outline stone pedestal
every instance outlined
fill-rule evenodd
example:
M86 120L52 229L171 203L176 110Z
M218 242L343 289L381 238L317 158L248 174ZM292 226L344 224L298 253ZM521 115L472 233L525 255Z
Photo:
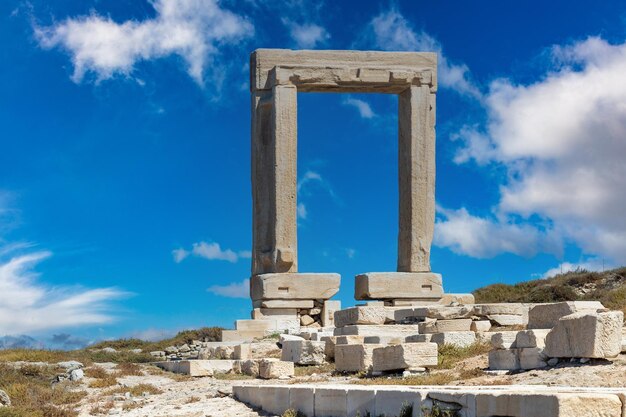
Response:
M434 301L441 299L443 294L442 278L441 275L429 272L377 272L373 273L367 273L356 276L355 285L355 299L360 300L385 300L404 299Z

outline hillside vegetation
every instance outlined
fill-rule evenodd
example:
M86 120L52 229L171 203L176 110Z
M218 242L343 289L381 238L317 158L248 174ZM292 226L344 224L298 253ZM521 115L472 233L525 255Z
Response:
M503 284L493 284L473 291L477 303L491 303L510 302L537 303L567 301L598 300L602 302L604 306L610 309L626 311L626 267L600 272L592 272L581 269L574 271L556 275L546 279L540 279L522 282L513 285Z

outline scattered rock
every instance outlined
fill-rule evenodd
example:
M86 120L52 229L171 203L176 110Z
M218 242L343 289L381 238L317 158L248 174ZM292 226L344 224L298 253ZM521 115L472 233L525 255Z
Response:
M5 391L1 390L0 391L0 407L9 406L11 406L11 402L9 397L7 393Z
M70 381L75 381L73 382L80 381L84 376L84 371L81 369L74 369L69 373L69 377Z

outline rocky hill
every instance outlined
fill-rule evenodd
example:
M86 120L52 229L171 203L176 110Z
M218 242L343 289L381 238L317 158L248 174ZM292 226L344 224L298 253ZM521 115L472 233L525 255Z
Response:
M513 285L503 284L494 284L477 289L473 293L478 303L520 302L531 303L588 300L599 300L609 309L626 311L626 267L601 272L590 272L583 269L556 275L546 279L540 279L522 282Z

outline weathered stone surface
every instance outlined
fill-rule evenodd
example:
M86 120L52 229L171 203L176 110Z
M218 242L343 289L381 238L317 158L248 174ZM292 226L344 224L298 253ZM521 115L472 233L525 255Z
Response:
M496 332L492 334L491 340L491 344L494 349L509 349L517 347L516 342L519 331L504 331L500 332Z
M430 341L440 346L445 344L448 345L453 345L459 347L466 347L471 345L476 342L476 337L474 332L470 331L464 331L460 332L452 332L438 333L432 334Z
M419 334L419 328L417 324L413 324L411 325L350 325L335 329L335 335L339 336L344 335L378 336L405 337Z
M341 310L335 312L334 317L334 322L336 327L342 327L347 325L368 324L383 324L393 320L393 310L389 310L383 307L358 306ZM391 320L389 318L391 315Z
M419 298L439 300L443 293L442 281L441 275L428 272L382 272L378 273L369 273L357 275L355 281L355 299L359 300L376 299L410 299Z
M438 352L436 343L408 343L404 344L375 348L373 354L373 371L375 372L408 369L437 366L438 360Z
M314 389L313 387L297 386L298 387L292 386L289 390L289 408L300 411L302 413L306 416L314 416L315 408Z
M251 299L256 300L281 299L329 299L338 292L340 283L340 278L339 274L325 273L268 273L266 274L256 275L251 278Z
M221 335L221 340L224 342L249 342L255 339L265 337L265 331L250 330L246 331L240 330L222 330Z
M263 332L266 330L271 330L275 329L275 322L272 320L236 320L235 325L236 330L241 331L258 331Z
M322 337L321 341L325 343L325 347L324 352L326 357L326 361L330 362L334 361L335 355L335 349L337 338L336 336L324 336L326 337Z
M336 345L335 350L335 366L337 371L344 372L367 372L371 370L374 349L380 347L380 345L372 344L346 344L342 345Z
M216 373L224 373L233 372L239 365L239 361L231 360L180 360L178 361L156 362L155 365L170 372L185 374L191 376L197 377L202 376L212 376Z
M307 326L312 324L316 321L310 316L305 314L300 317L300 324L303 326Z
M294 376L294 363L286 361L281 361L277 359L261 359L259 362L259 377L265 379L269 379L288 378Z
M439 304L446 305L455 304L457 303L463 305L467 305L467 304L471 305L475 304L475 298L473 294L469 293L461 293L457 294L453 293L444 293L442 297L439 301Z
M288 319L297 318L298 310L295 308L254 308L251 315L253 320L259 320L268 319L272 320L281 319Z
M341 301L337 300L325 300L323 306L321 314L322 326L326 327L330 327L335 326L334 319L335 312L341 310Z
M485 304L478 304L474 305L474 315L482 317L492 315L528 315L529 307L528 305L520 303L489 303Z
M487 317L498 326L522 326L526 325L528 320L527 316L521 315L492 314Z
M315 404L314 408L315 412L314 416L330 416L347 417L347 390L345 387L339 388L332 387L317 387L315 390L314 400Z
M0 390L0 407L6 406L4 407L9 407L11 406L11 402L10 398L7 393L3 390Z
M598 301L571 301L546 304L538 304L531 308L529 312L528 329L550 329L554 327L560 318L578 312L596 312L599 310L606 311L605 307Z
M259 360L255 360L249 359L248 360L244 360L240 362L240 368L242 373L249 376L258 377L259 375Z
M547 366L546 360L548 359L544 352L542 348L533 347L529 348L522 348L518 350L519 361L521 369L526 370L542 368Z
M470 318L473 314L473 310L471 306L445 306L433 305L431 306L424 306L407 309L399 309L394 311L394 319L397 321L401 321L411 319L425 319L427 318L444 320Z
M446 320L426 321L422 323L419 323L419 334L432 333L460 332L470 331L472 320L470 319L457 319L453 320Z
M353 344L363 344L364 342L364 336L353 335L350 335L346 336L336 336L336 345Z
M518 354L516 349L500 349L490 351L488 357L489 369L494 370L516 370L520 369L520 363Z
M476 321L473 321L471 325L470 329L475 332L486 332L490 330L491 328L491 322L488 320L480 320Z
M571 314L561 318L547 336L545 344L545 353L550 357L587 358L609 358L616 357L621 351L621 330L623 322L623 314L620 310L600 313L590 313L580 312Z
M252 353L251 344L239 344L241 345L236 345L233 350L233 359L242 360L247 360L252 358Z
M325 359L325 342L319 341L284 341L282 347L282 352L281 359L284 361L289 361L301 365L320 365L324 363Z
M548 329L534 329L532 330L518 331L515 344L518 348L545 348L545 340L550 330Z
M314 300L277 300L259 300L253 301L254 308L286 309L310 309L314 307Z
M404 343L406 341L406 337L398 336L385 336L364 336L364 343L369 344L380 344L387 345Z

